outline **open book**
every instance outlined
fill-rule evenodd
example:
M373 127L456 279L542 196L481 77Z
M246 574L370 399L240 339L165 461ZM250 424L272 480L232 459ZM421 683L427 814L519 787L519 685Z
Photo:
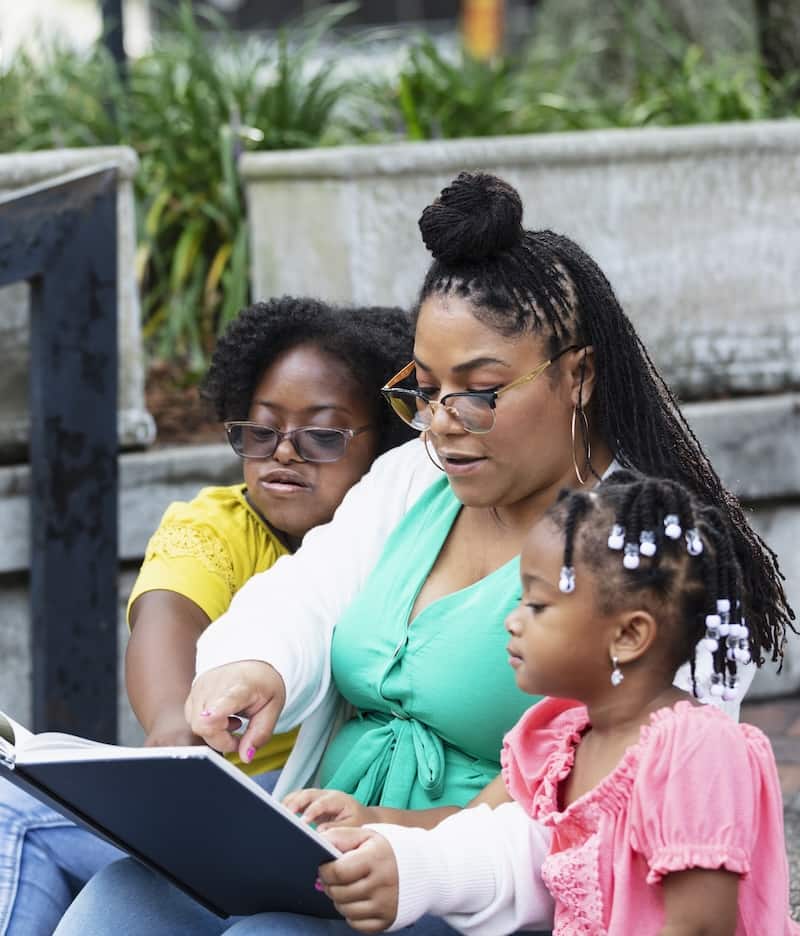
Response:
M79 737L55 733L33 734L0 712L0 769L0 775L143 862L220 916L251 914L266 911L286 911L326 917L338 916L330 900L314 888L318 865L339 856L338 850L214 750L205 747L129 748L92 742Z

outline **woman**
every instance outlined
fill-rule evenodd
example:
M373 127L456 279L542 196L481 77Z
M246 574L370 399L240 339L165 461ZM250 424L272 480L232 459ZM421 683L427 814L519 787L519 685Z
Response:
M244 484L204 488L191 502L170 504L150 542L127 608L131 633L126 656L127 687L131 704L144 730L146 745L183 745L199 743L186 722L182 707L194 676L195 641L211 621L226 611L232 596L253 574L264 570L295 549L309 528L329 520L345 493L369 467L376 455L407 439L411 433L391 415L378 399L378 389L411 353L411 326L406 312L389 308L337 308L310 298L281 297L244 309L220 338L202 392L226 426L231 444L242 460ZM121 857L121 852L10 784L0 783L0 935L19 936L51 932L81 885L107 863ZM269 787L289 754L294 732L273 737L243 769ZM292 432L300 426L306 429L285 438L273 431Z
M343 547L330 570L307 564L322 559L326 531L319 531L303 563L285 564L251 582L200 641L198 677L186 707L193 729L221 751L238 746L227 730L227 715L244 711L252 718L238 750L245 757L273 733L305 720L282 778L281 791L307 781L319 766L321 783L353 793L384 819L394 810L465 805L497 772L501 737L529 701L508 681L503 619L519 599L518 556L525 534L565 487L589 488L617 463L676 478L735 519L738 552L746 555L754 612L768 620L777 647L790 616L773 557L749 528L734 500L723 488L655 370L601 271L572 241L549 232L524 232L520 199L511 187L490 175L464 173L423 214L419 227L434 258L418 302L413 368L404 368L385 390L396 412L424 432L426 446L445 474L420 494L416 481L396 474L397 462L378 464L365 481L369 495L346 498L331 528L345 529L372 504L390 514L409 510L385 542L373 536L351 556ZM134 934L136 907L157 905L163 932L184 912L158 882L125 863L93 881L63 921L59 934L103 932L103 920L123 921ZM230 932L347 932L346 925L267 917L236 923ZM331 736L337 690L359 711L333 735L321 761L319 741ZM285 626L259 627L260 609L267 606L286 616ZM225 923L208 920L195 924L196 933L225 932ZM415 932L446 932L438 920L416 924ZM325 611L308 606L325 600Z

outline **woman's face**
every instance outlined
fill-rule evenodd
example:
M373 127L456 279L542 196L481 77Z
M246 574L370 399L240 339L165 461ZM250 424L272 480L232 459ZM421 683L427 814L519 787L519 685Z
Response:
M495 425L487 434L471 434L442 407L436 409L427 438L445 470L457 497L468 507L511 507L556 485L562 486L573 478L571 430L573 380L568 369L568 354L534 380L512 388L496 400ZM496 390L529 373L547 359L545 338L528 334L507 338L474 317L471 304L463 298L434 294L422 302L415 335L415 357L418 386L436 398L464 390Z
M366 472L375 456L378 436L377 427L352 437L341 460L322 463L303 461L289 440L283 439L272 456L266 459L245 459L243 471L250 500L272 526L286 534L294 545L310 528L328 521L351 486ZM308 426L357 430L374 422L374 409L341 361L311 345L301 345L282 353L263 374L254 391L247 420L284 432Z

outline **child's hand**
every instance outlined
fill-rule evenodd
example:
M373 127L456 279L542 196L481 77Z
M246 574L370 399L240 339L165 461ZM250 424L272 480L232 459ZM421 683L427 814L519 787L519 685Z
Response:
M361 826L367 823L377 821L377 816L371 808L362 805L353 796L335 790L305 789L288 794L283 801L284 805L307 822L316 824L317 830L322 832L334 827L347 826Z
M326 835L329 841L346 854L337 860L322 865L318 872L326 894L334 903L338 911L355 930L368 933L382 932L392 924L397 916L399 883L397 866L393 850L385 838L373 830L359 829L332 829Z

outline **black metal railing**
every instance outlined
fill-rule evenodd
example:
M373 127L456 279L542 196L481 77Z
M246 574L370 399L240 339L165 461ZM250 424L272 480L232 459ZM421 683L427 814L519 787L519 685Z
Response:
M0 286L27 280L31 286L30 422L31 512L30 608L34 730L62 730L113 743L117 734L117 501L117 246L116 171L109 169L70 177L0 198Z

